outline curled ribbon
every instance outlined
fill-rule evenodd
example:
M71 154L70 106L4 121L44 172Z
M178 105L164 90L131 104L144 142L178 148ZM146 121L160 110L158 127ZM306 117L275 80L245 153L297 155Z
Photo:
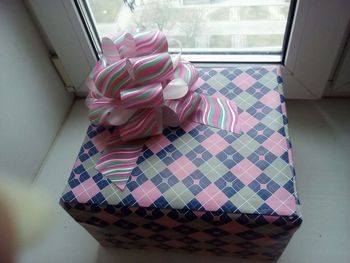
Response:
M123 191L147 138L161 133L166 126L177 127L185 120L189 120L237 133L240 131L239 126L237 108L233 102L224 98L216 98L194 92L195 84L198 79L198 71L191 63L181 60L180 55L172 55L168 53L168 43L164 34L160 31L144 31L135 33L121 32L111 37L102 39L102 46L103 56L96 64L87 81L87 85L90 91L86 101L89 111L89 118L92 124L118 127L109 139L96 167L102 174L106 176Z

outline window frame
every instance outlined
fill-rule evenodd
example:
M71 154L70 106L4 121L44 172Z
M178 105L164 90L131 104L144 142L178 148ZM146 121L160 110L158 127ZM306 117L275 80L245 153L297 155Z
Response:
M347 36L347 32L350 19L350 1L336 0L332 1L324 0L297 0L285 56L281 64L282 73L284 80L284 91L287 98L312 99L321 98L339 59L339 54ZM75 87L77 95L86 95L87 89L84 82L96 62L97 58L74 2L76 0L59 0L53 1L31 0L25 0L39 22L41 27L67 72ZM226 67L235 65L240 62L216 63L212 62L196 64L204 67L222 66Z

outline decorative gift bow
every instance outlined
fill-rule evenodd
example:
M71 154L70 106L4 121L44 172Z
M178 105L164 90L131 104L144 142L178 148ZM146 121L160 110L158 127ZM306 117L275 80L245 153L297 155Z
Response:
M103 56L97 63L87 81L90 91L86 101L89 111L89 119L93 124L118 127L108 141L96 167L102 174L106 176L123 191L132 171L136 166L136 162L148 137L161 134L165 126L177 127L186 119L214 127L238 133L239 129L237 109L233 102L224 98L216 98L194 92L195 84L198 79L198 71L191 63L181 60L180 55L169 55L168 50L168 43L164 34L160 31L144 31L135 33L121 32L110 38L102 38L102 45Z

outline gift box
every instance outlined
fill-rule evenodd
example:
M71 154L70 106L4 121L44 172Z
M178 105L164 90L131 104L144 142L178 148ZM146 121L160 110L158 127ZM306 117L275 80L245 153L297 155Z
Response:
M253 66L249 65L229 68L200 68L195 92L219 98L227 98L237 104L241 134L235 134L228 131L189 121L182 123L180 127L164 129L163 134L151 137L145 144L124 190L120 190L95 168L104 146L103 141L114 131L108 127L90 125L65 189L60 201L63 208L104 246L114 246L122 248L153 248L208 253L219 255L232 255L245 258L275 260L280 256L293 234L302 222L295 185L295 174L286 111L279 66Z

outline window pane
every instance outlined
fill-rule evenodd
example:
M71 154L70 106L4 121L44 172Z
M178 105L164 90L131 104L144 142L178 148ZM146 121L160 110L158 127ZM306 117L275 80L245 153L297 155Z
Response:
M290 0L88 0L87 2L99 36L101 38L117 31L130 29L143 26L149 29L158 29L164 31L169 39L175 39L181 41L184 53L216 54L262 53L281 54L290 4ZM177 48L175 42L170 42L170 48Z

